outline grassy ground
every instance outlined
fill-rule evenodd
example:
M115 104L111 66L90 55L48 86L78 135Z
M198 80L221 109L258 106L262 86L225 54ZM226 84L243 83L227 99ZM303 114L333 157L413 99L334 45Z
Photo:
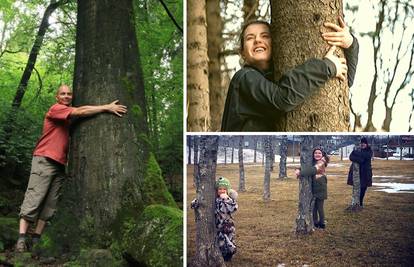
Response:
M288 179L283 180L275 179L278 175L278 164L276 163L271 182L271 200L267 202L262 201L264 168L259 165L245 165L247 192L239 193L239 210L235 213L237 253L227 266L276 266L281 263L290 266L301 266L305 264L312 266L411 266L414 262L414 193L388 193L375 191L376 187L370 187L367 191L363 210L355 214L344 210L351 202L352 187L345 184L350 161L339 161L335 156L327 169L328 183L328 198L325 202L326 230L316 230L311 236L297 237L294 232L298 205L298 182L294 175L295 164L288 164ZM373 160L373 168L374 178L375 183L383 180L405 183L414 183L414 161L393 161ZM194 213L187 202L187 257L189 260L194 253L195 232ZM237 189L238 179L238 165L218 165L217 174L229 178L234 188ZM188 203L195 197L195 190L192 186L193 165L188 165L187 170L188 175L187 196Z

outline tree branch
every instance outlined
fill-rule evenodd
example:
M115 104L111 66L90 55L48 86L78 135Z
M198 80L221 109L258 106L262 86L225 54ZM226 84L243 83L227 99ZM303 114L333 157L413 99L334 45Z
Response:
M166 11L168 15L173 22L177 28L181 33L182 34L183 34L183 30L177 22L171 13L168 8L162 0L159 0L159 1Z

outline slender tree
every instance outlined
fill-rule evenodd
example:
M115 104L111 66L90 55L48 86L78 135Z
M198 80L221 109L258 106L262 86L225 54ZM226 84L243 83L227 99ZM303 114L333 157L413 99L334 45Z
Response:
M280 146L280 153L279 172L279 177L280 179L287 178L287 170L286 166L287 156L287 136L283 134Z
M313 219L312 214L314 203L312 191L312 177L310 176L306 177L302 176L299 179L299 197L298 214L296 220L296 234L306 235L313 233ZM301 153L300 151L301 159L301 170L312 165L312 157L313 159L312 150L313 144L312 140L312 136L307 135L303 136L303 140L301 144Z
M243 14L243 18L245 23L253 20L257 20L257 17L256 12L258 11L259 5L259 0L243 0L243 9L242 7Z
M194 166L193 177L193 183L196 187L197 183L198 179L197 180L198 170L198 158L199 150L198 152L199 144L199 137L197 136L193 136L194 140L193 139L193 144L194 150L193 148L194 157L193 162Z
M246 189L245 188L245 175L243 159L243 152L244 140L244 136L240 136L239 141L238 153L239 167L239 186L238 190L243 193Z
M189 59L187 63L187 92L188 96L187 101L187 113L188 111L187 127L188 131L208 131L210 128L210 116L209 93L208 70L207 40L206 17L206 1L204 0L199 1L189 0L187 3L187 58Z
M270 181L271 171L272 151L272 140L271 136L265 136L264 139L264 145L266 158L265 163L264 183L263 200L265 200L266 201L270 199Z
M225 266L223 259L216 242L215 241L216 237L215 216L214 212L215 202L215 181L216 171L217 153L219 140L219 136L200 136L200 157L198 173L197 192L196 200L192 205L195 211L196 231L196 251L194 256L191 261L190 266L198 266L202 267L209 266Z
M254 142L254 163L257 163L257 148L258 140L258 136L253 136Z
M352 193L351 206L351 210L356 211L360 209L360 181L359 164L355 162L352 163L353 181Z
M329 47L321 36L321 31L328 31L323 25L324 22L331 22L337 24L339 15L343 17L342 4L342 0L326 1L314 1L310 2L305 0L294 1L282 0L272 0L271 5L272 21L271 26L274 67L276 79L280 78L283 73L310 58L322 58L327 52ZM350 112L349 103L349 89L346 82L340 82L339 79L330 79L318 93L314 95L293 111L280 116L276 123L278 131L349 131ZM324 108L320 109L320 103L323 103Z
M192 148L193 136L188 135L187 138L188 156L187 154L188 158L188 160L187 160L189 165L191 165L192 160L191 157Z

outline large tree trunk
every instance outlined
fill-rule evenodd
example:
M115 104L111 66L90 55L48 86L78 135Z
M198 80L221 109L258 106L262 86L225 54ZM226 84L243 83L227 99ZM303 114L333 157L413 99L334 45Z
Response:
M189 0L187 3L187 17L189 18L187 22L188 27L187 32L187 95L188 120L187 129L189 131L197 131L201 132L210 130L210 118L209 95L208 66L207 43L206 14L206 1Z
M286 167L287 155L287 136L282 136L282 138L280 146L280 153L279 172L279 177L280 179L287 178L287 171Z
M312 191L312 177L310 176L305 177L301 176L299 179L299 198L298 213L296 221L296 234L303 234L301 235L311 234L313 231L313 218L312 214L314 202ZM312 165L312 157L313 159L312 150L313 143L312 140L312 136L306 135L308 136L304 136L303 141L301 145L301 169L308 167Z
M264 183L263 200L267 201L268 200L270 199L270 181L271 171L272 151L272 140L271 136L266 136L264 139L264 151L266 156L265 165Z
M329 48L328 44L324 41L321 35L321 30L325 32L329 30L323 26L323 22L330 22L338 24L338 17L343 15L342 6L342 0L326 1L312 1L300 0L296 1L280 0L271 0L272 16L272 23L271 27L274 67L275 71L275 78L279 79L283 73L311 58L323 58ZM349 89L346 82L340 82L339 79L330 79L320 91L302 104L293 111L280 116L276 123L277 130L282 131L349 131L350 110L349 103ZM321 109L321 103L323 103L323 109Z
M240 136L239 143L238 155L239 165L239 186L238 190L241 192L244 192L245 190L245 175L243 159L243 150L244 140L244 136Z
M220 0L210 0L206 1L207 21L207 35L208 47L209 69L209 93L211 124L211 131L219 131L221 127L221 121L224 108L226 92L221 86L221 61L220 57L223 43L222 36L222 19L220 15Z
M109 248L113 242L118 242L123 233L123 222L128 219L137 219L147 204L158 203L147 189L154 187L164 192L166 184L158 184L154 177L147 179L151 172L157 168L154 158L150 155L143 79L139 61L139 54L136 37L132 0L122 0L115 2L92 0L78 0L78 7L74 88L74 106L105 104L117 99L129 108L129 112L122 118L106 113L82 120L78 124L73 130L70 153L69 168L70 177L63 197L62 216L75 216L75 221L67 219L65 227L66 237L70 232L70 247L91 246L98 248Z
M191 261L190 266L198 266L202 267L207 266L224 266L224 262L216 242L216 236L215 215L214 211L215 207L215 195L216 197L215 184L216 168L218 144L219 136L202 136L200 139L200 156L198 173L197 192L195 210L196 232L196 249L194 257Z

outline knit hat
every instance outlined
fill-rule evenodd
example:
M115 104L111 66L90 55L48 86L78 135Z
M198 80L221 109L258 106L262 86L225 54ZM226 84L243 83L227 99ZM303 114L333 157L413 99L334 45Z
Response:
M360 141L360 143L363 143L368 145L368 141L367 138L363 137L362 137Z
M229 180L224 177L219 177L216 182L215 185L216 189L220 188L221 187L227 188L226 189L228 192L231 188Z

